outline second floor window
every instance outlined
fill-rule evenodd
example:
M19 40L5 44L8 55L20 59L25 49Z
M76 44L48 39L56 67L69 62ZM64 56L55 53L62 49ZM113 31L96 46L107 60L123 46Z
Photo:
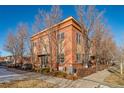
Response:
M81 44L81 35L78 33L76 33L76 40L77 44Z
M62 40L63 42L64 38L64 32L60 32L59 34L58 32L57 39L61 41Z
M34 47L36 47L36 42L33 42L32 45Z

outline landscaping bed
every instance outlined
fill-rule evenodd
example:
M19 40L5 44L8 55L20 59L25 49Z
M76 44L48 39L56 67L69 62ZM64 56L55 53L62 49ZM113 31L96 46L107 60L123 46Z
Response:
M49 68L47 68L41 69L41 73L47 75L51 75L56 77L63 78L71 80L75 80L80 78L85 77L94 73L96 73L96 68L96 67L93 68L89 67L91 68L86 68L78 69L77 71L77 75L67 74L66 72L56 71L52 71L51 73ZM100 71L105 69L108 68L108 65L99 65L99 66L97 70Z
M50 73L50 68L45 68L39 69L38 73L39 72L42 74L56 77L63 78L71 80L75 80L80 78L85 77L94 73L96 73L96 67L92 68L91 67L89 68L85 68L76 70L78 71L76 76L76 73L75 75L69 74L65 73L67 72L55 71L51 71ZM99 65L98 70L99 71L103 70L109 67L107 66L109 65ZM37 72L37 71L36 70L36 72Z
M71 80L75 80L81 78L92 74L96 72L96 67L92 68L93 67L88 68L84 68L80 69L77 70L77 76L76 74L74 75L65 73L67 72L55 71L51 71L50 73L50 68L46 67L48 68L43 68L39 69L39 68L31 70L45 75L53 76L56 77L63 78ZM15 72L19 73L19 74L23 73L27 73L28 72L20 69L21 70L16 70L14 69L18 69L16 68L8 68L8 70L14 70L14 71ZM100 65L98 69L98 71L106 69L108 66L106 65Z
M78 69L78 71L77 75L81 77L85 77L94 73L96 73L96 67L92 67L94 68L91 67L90 68L86 68ZM97 71L100 71L105 69L108 68L108 65L99 65L99 68L98 66Z
M71 80L75 80L79 78L79 77L69 74L67 74L66 72L56 71L52 71L51 73L49 68L44 68L43 70L42 68L40 72L43 74L56 77L61 78L63 78Z

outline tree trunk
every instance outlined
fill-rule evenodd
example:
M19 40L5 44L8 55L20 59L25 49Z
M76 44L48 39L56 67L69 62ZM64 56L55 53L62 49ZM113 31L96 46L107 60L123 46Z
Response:
M120 73L122 76L123 72L123 63L121 59L120 68Z

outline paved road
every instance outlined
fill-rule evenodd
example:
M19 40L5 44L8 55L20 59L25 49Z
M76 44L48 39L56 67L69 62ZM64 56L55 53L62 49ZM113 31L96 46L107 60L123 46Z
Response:
M63 88L91 88L100 87L104 88L109 87L103 83L105 77L109 75L110 73L106 70L101 71L88 76L84 78L79 79L74 81L61 78L54 77L50 76L47 76L32 72L28 72L16 70L17 71L13 70L15 71L11 70L13 71L8 71L6 68L0 67L0 83L9 82L13 81L14 80L23 80L29 78L41 79L48 82L56 84L56 86L54 87L60 88L58 87Z
M7 70L5 67L0 67L0 83L10 82L16 80L23 80L29 78L37 77L37 74L32 72L28 72L16 70L15 72L15 69L12 69L12 71Z
M7 71L4 67L0 66L0 83L7 82L9 82L12 77L15 77L19 75L13 72Z
M7 68L6 70L5 67L0 66L0 77L8 75L12 75L16 74L16 73L8 71L7 72Z

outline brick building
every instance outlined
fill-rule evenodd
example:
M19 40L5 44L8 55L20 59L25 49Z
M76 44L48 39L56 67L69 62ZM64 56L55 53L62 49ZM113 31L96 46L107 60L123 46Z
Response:
M39 32L33 35L31 38L33 48L33 52L34 56L33 55L34 64L35 64L41 67L46 67L53 66L51 67L55 70L58 69L58 70L67 72L68 73L73 73L79 69L83 68L85 66L82 64L82 60L81 60L84 54L84 52L81 34L81 28L77 21L72 17L68 17L68 18L64 20L57 24L56 24L50 28L47 28L42 31ZM52 55L49 54L52 52ZM49 59L51 58L52 60ZM50 35L51 33L51 37Z

